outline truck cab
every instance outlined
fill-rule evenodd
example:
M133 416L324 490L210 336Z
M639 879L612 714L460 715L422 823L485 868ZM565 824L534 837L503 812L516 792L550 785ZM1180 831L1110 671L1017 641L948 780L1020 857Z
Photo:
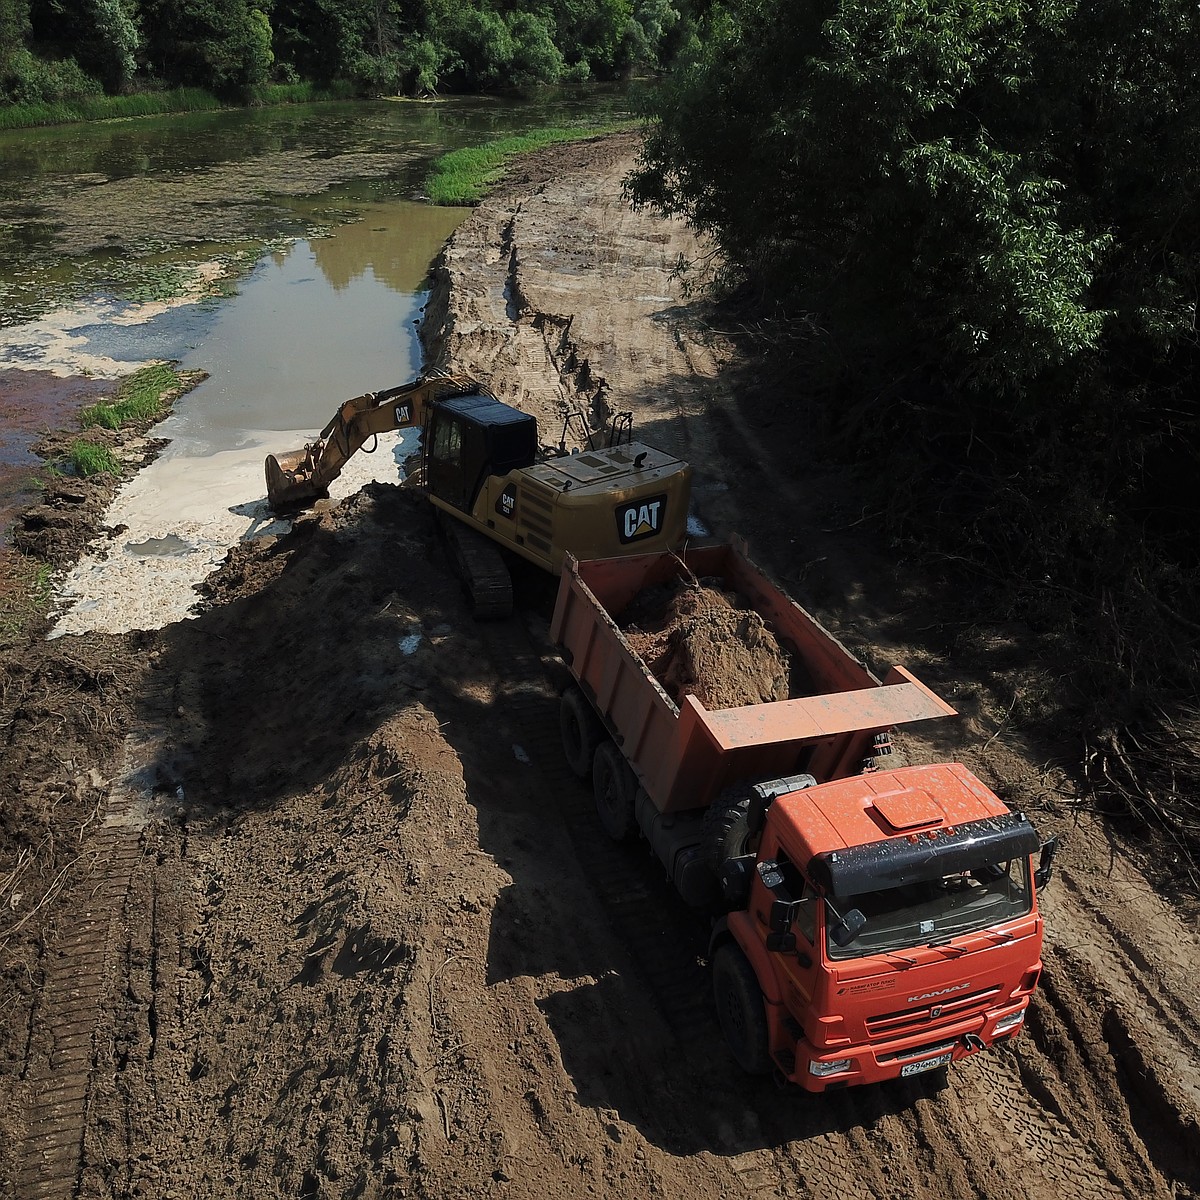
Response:
M1025 816L1013 813L960 763L867 773L775 796L761 784L749 821L758 828L759 848L726 872L726 886L737 909L717 924L712 947L719 1016L735 1056L748 1070L774 1072L812 1092L934 1071L1018 1033L1041 970L1042 921L1036 907L1033 856L1041 843ZM752 996L747 1013L732 980L742 968L738 956L749 966L762 998Z

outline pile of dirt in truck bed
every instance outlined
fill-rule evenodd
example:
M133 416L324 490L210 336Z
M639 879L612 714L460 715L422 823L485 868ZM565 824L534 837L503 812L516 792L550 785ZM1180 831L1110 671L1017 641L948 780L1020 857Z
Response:
M693 694L707 709L716 710L790 698L791 657L762 619L736 592L724 590L719 579L696 580L679 578L672 582L643 589L623 612L620 623L627 640L676 703Z

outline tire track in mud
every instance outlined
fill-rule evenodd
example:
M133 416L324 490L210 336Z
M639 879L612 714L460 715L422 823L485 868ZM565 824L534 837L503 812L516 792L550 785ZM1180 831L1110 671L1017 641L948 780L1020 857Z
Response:
M120 986L120 964L114 948L133 873L142 856L141 834L146 822L146 804L153 780L144 764L151 761L155 737L130 735L125 742L120 777L111 790L103 825L89 843L90 865L74 886L76 905L63 907L66 927L47 952L50 957L32 1023L24 1077L33 1100L28 1112L26 1133L15 1181L20 1200L56 1200L73 1197L77 1192L90 1103L95 1084L95 1044L107 1005Z
M707 939L703 921L685 909L656 861L648 862L637 851L653 854L642 841L632 847L613 843L597 826L590 790L570 771L562 754L558 724L558 698L549 670L519 616L504 622L479 626L483 641L504 685L505 703L527 753L543 778L546 794L555 798L581 870L618 940L632 961L653 1004L658 1008L677 1047L671 1056L682 1064L707 1060L722 1041L712 1005L706 964ZM843 1200L851 1194L842 1186L793 1192L798 1168L780 1148L768 1147L723 1157L742 1197L759 1197L804 1194L819 1200ZM820 1182L824 1172L804 1152L801 1175Z

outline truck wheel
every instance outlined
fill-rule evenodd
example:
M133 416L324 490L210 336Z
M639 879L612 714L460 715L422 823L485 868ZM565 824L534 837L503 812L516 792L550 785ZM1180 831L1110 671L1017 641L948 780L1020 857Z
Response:
M588 701L577 687L573 686L563 693L560 704L560 733L565 758L571 770L582 780L591 778L593 759L597 748L606 737L604 728Z
M717 949L712 962L714 995L722 1032L738 1065L750 1075L765 1075L771 1072L773 1065L770 1057L768 1028L763 994L750 963L737 945L727 941Z
M637 833L635 806L637 787L636 777L613 742L605 739L596 749L592 774L594 797L599 821L606 834L617 843L630 841Z
M718 880L727 860L739 857L751 851L748 815L751 797L750 789L746 787L733 787L721 793L705 812L702 830L703 852Z

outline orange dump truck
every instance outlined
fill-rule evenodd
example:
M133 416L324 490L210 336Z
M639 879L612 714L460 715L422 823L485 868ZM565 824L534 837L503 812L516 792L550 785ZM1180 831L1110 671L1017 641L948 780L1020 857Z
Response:
M574 772L592 781L600 824L616 841L645 836L687 902L718 913L709 947L718 1016L734 1056L743 1068L818 1091L947 1069L950 1063L1017 1035L1041 971L1042 924L1035 893L1048 882L1056 843L1042 844L1034 828L959 763L886 769L891 727L955 714L954 710L899 666L882 683L748 560L742 546L723 545L581 563L567 556L551 630L576 683L561 698L563 750ZM645 590L687 576L716 581L757 612L810 681L813 694L709 712L693 694L675 704L617 625L628 605Z

